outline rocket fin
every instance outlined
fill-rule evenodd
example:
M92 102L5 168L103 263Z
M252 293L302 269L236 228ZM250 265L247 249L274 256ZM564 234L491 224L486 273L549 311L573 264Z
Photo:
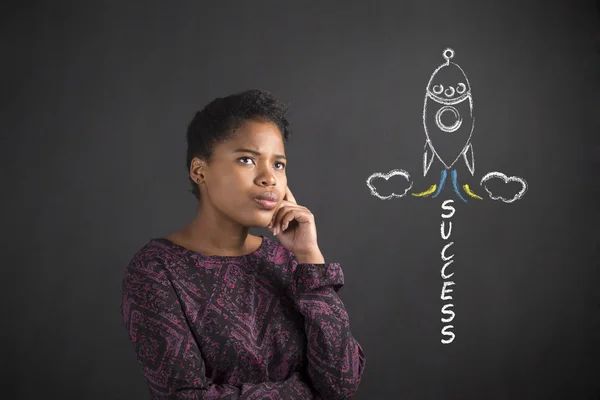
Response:
M463 153L463 156L468 169L472 175L474 175L475 163L474 157L474 153L472 143L469 143L468 147L467 147Z
M425 177L427 173L430 168L434 158L434 154L433 150L429 141L426 141L424 152L423 161L424 175Z

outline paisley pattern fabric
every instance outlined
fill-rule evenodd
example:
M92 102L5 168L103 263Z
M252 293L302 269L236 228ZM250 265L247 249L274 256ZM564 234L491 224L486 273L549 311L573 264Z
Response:
M153 398L166 399L347 399L356 392L364 370L366 360L362 348L351 334L347 312L337 293L344 283L343 271L338 263L312 264L299 264L293 254L277 241L261 235L263 243L254 252L241 256L207 256L183 247L163 238L152 239L135 254L125 269L121 310L129 336Z

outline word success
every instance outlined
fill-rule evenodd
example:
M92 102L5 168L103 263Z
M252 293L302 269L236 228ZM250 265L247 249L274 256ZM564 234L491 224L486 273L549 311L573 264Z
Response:
M447 280L453 276L454 272L448 274L447 269L453 262L454 254L450 254L450 248L455 243L448 240L451 238L452 224L451 218L455 212L455 208L451 204L454 200L446 200L441 204L442 211L441 236L443 240L447 242L442 249L441 254L441 259L444 264L441 270L441 276L444 281L441 293L441 300L445 301L452 300L452 296L448 294L454 291L448 287L454 285L455 282ZM442 307L441 311L443 315L447 315L447 317L442 317L441 321L446 324L442 329L441 334L446 337L440 340L444 344L449 344L454 340L455 336L453 331L454 325L450 325L456 315L452 309L455 306L449 302Z

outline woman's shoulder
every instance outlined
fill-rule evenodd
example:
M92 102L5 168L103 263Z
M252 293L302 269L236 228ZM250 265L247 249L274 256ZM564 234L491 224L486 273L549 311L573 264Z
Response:
M127 270L143 270L159 272L165 269L164 268L175 255L172 247L165 243L159 238L153 238L148 240L145 244L136 250L130 260L127 266Z
M259 248L263 257L268 258L272 262L276 264L287 264L295 257L294 254L285 247L283 245L279 240L273 239L263 235L263 241Z

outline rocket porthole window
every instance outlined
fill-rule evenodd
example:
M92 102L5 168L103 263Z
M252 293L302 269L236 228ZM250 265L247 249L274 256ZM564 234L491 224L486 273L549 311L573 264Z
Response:
M444 91L444 89L442 85L441 84L433 86L433 90L434 94L439 95Z
M459 113L457 109L451 106L443 106L436 112L435 119L436 124L439 129L445 132L451 133L459 129L462 123L462 120Z
M456 90L458 94L463 94L466 90L466 85L462 82L457 85L457 89Z
M451 86L449 86L444 92L445 96L451 98L449 97L453 97L455 93L455 89Z

